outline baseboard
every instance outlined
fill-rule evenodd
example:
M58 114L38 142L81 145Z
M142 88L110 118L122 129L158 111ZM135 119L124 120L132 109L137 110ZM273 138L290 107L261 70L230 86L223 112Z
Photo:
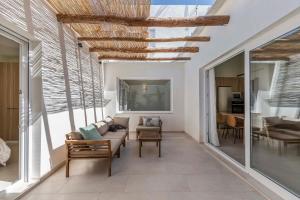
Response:
M57 165L48 172L41 177L40 177L38 181L31 186L26 190L19 195L16 199L16 200L20 199L26 195L35 188L43 182L57 171L65 165L65 161L63 161Z

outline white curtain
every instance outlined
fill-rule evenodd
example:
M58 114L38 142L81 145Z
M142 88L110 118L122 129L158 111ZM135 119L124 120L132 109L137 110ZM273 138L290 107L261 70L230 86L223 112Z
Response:
M220 146L217 130L216 113L216 90L215 77L215 73L214 69L210 69L212 70L209 70L209 78L208 83L209 81L209 142L214 145L216 146Z

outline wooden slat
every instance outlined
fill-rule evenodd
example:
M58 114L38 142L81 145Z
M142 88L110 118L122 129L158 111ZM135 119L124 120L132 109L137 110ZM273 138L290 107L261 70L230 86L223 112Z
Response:
M208 26L215 26L228 24L230 18L228 15L210 16L202 16L191 18L150 18L128 17L122 17L111 15L84 15L62 14L57 14L57 21L65 23L79 23L96 24L102 22L125 25L126 26L151 27L185 27Z
M184 61L192 59L189 57L180 57L164 58L155 58L139 57L120 57L114 56L116 57L104 56L106 57L102 56L103 57L99 56L98 59L101 60L128 60L145 61Z
M78 37L78 40L81 41L122 41L139 42L173 42L184 41L188 41L201 42L210 41L210 37L206 36L196 36L194 37L187 37L169 38L142 38L124 37Z
M194 53L199 52L199 48L197 47L187 47L169 48L143 48L145 49L137 48L113 48L97 47L93 47L89 49L91 53L92 52L109 52L114 51L126 53L161 53L180 52L185 52Z

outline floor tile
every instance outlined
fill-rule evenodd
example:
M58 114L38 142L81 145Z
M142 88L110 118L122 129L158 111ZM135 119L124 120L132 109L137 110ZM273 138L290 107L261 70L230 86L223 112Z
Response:
M150 143L143 146L143 151L142 158L138 158L138 143L134 140L130 140L127 144L126 148L121 148L121 158L117 158L113 159L112 168L112 177L107 177L107 162L105 159L95 160L77 160L71 162L70 178L65 178L65 167L59 170L22 199L29 200L80 200L155 200L241 200L263 200L264 198L245 182L226 168L209 154L198 144L189 137L184 134L175 133L164 134L162 145L162 158L157 157L157 149L155 145Z

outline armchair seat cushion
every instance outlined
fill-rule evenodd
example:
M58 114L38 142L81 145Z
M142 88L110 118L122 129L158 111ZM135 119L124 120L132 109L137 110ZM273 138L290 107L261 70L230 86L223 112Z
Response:
M145 130L148 131L160 131L160 127L152 126L148 126L138 125L136 128L137 131Z

